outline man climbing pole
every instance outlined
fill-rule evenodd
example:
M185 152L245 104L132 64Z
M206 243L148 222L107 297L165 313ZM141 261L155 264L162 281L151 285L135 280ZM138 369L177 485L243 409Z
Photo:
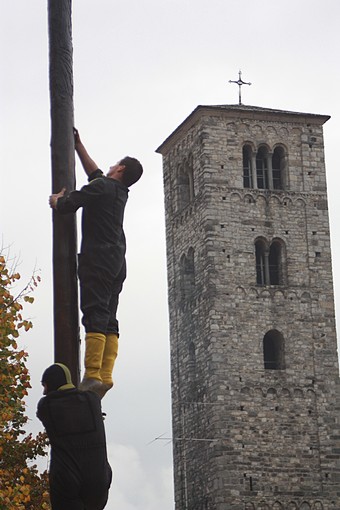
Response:
M41 398L38 404L37 415L44 425L51 444L51 457L49 477L50 485L50 497L52 510L103 510L106 504L112 477L112 472L107 457L105 432L101 407L100 398L94 392L77 390L72 382L69 369L63 364L56 363L47 368L42 377L42 382L45 397Z
M129 187L139 180L143 172L142 166L137 159L129 157L124 158L110 168L106 177L88 154L80 138L78 131L74 128L75 148L90 183L78 190L67 192L64 187L59 193L52 194L49 201L51 208L62 214L73 213L82 206L82 235L81 248L78 260L78 273L80 284L80 302L86 335L85 360L85 373L79 389L96 391L101 398L113 386L112 373L118 350L119 327L116 315L119 297L126 275L126 265L125 256L126 246L123 225L124 211L128 196Z

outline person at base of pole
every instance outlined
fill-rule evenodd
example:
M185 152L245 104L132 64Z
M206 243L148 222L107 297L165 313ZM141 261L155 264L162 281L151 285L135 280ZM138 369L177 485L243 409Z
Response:
M45 370L42 377L42 384L44 388L44 395L37 404L37 416L45 427L51 446L51 458L49 476L51 505L53 510L103 510L107 502L112 478L112 471L107 458L106 439L100 400L99 396L90 391L80 391L73 385L69 369L61 363L55 363Z
M130 186L139 180L143 172L142 166L138 160L127 156L110 167L106 177L89 155L80 139L78 131L74 128L75 148L90 183L80 189L66 193L65 187L58 193L50 195L50 207L62 214L73 213L82 207L82 235L81 248L78 260L78 273L80 284L80 304L83 316L82 321L85 328L85 373L79 389L96 391L102 398L113 385L112 373L118 350L119 327L117 317L118 300L126 275L126 262L125 258L126 244L123 226L124 212Z

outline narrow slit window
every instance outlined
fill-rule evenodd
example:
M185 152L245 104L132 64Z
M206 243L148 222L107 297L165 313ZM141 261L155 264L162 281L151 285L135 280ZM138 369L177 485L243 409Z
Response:
M265 256L265 246L263 241L259 240L260 241L256 241L255 245L256 267L256 283L259 285L263 285L263 287L266 283L266 270L265 265L266 267Z
M251 150L250 146L247 145L243 147L243 182L244 188L249 188L253 187L252 180L251 156Z
M190 248L187 256L183 254L180 261L181 275L181 293L182 303L184 303L192 298L194 293L195 285L195 277L194 256L194 252L193 248Z
M278 190L283 188L284 169L285 163L285 156L284 151L282 147L275 147L272 158L272 166L273 184L273 188Z
M179 211L183 210L187 206L194 200L194 190L193 167L193 162L191 154L188 159L183 164L179 166L178 171L178 207Z
M179 170L178 183L178 200L179 210L181 210L185 208L190 202L190 185L189 174L184 170L186 169L181 166Z

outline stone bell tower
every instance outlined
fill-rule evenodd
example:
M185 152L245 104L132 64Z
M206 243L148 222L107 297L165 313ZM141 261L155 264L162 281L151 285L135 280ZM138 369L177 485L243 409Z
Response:
M241 105L198 106L156 150L163 155L169 298L175 492L176 510L340 510L340 411L339 382L323 138L323 125L330 116L284 111Z

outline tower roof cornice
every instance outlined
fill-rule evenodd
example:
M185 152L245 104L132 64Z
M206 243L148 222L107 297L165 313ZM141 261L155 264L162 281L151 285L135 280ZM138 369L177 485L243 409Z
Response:
M330 119L329 115L309 113L297 112L285 110L273 109L255 106L233 104L231 105L198 105L191 113L164 141L156 150L157 153L166 154L177 140L197 122L202 116L211 115L220 115L226 118L234 119L272 121L291 122L305 124L311 124L322 125Z

